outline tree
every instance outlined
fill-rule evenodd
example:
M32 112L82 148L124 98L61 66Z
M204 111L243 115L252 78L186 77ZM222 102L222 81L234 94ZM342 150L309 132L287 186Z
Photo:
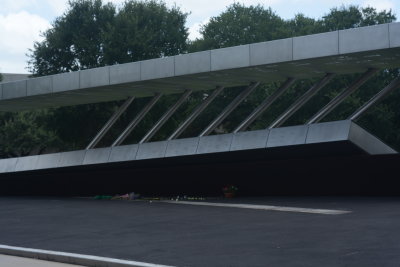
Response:
M303 14L299 13L301 14L296 14L294 18L287 21L286 20L286 27L289 34L288 38L289 37L299 36L313 34L325 31L322 28L321 22L312 18L307 17Z
M105 61L109 64L122 63L175 55L186 51L187 47L186 41L188 36L187 28L185 26L187 14L182 12L176 7L169 9L164 2L150 1L146 2L128 1L119 11L115 18L114 23L105 35L104 54Z
M164 2L154 0L148 1L126 1L118 11L111 3L103 4L101 0L70 0L68 9L62 16L57 18L50 29L43 34L44 40L40 42L35 42L30 55L29 68L35 76L40 76L97 67L102 66L148 59L178 54L186 50L187 29L185 25L187 14L182 12L176 7L168 8Z
M34 76L40 76L72 71L102 66L108 63L104 61L104 42L105 34L114 21L116 11L114 6L110 4L103 5L101 0L78 0L74 1L70 0L68 10L54 21L52 28L43 33L44 40L40 42L35 42L33 50L31 50L30 59L28 63L29 68Z
M47 150L55 147L59 147L60 141L55 132L50 131L45 125L49 115L47 111L41 110L42 111L32 112L6 113L0 113L0 157L13 157L26 156L34 153L39 154Z
M342 6L339 8L332 8L330 12L323 17L321 21L323 31L331 31L347 29L351 28L367 26L392 22L396 20L395 16L391 10L387 11L382 11L378 13L375 8L370 7L362 8L355 6L350 6L348 7Z
M297 14L294 18L285 21L281 18L270 8L267 9L260 5L254 6L245 6L236 2L230 6L223 12L219 15L211 18L209 22L202 26L200 32L203 36L197 39L190 44L189 50L194 51L205 50L272 40L290 37L317 33L387 23L395 21L396 17L391 10L378 12L372 7L361 8L353 5L337 8L333 8L320 19L316 19L307 17L303 14Z
M40 76L91 68L118 63L122 63L173 55L186 51L188 31L185 26L187 14L182 12L178 7L168 8L164 2L155 0L145 1L138 1L128 0L118 8L109 3L103 4L102 0L70 0L68 10L55 20L52 28L43 34L44 38L43 42L35 42L34 47L30 52L29 68L33 72L33 76ZM62 142L57 144L60 148L71 150L84 148L90 140L108 119L122 101L67 107L50 110L46 113L45 126L50 134L55 133ZM144 105L147 99L137 99L112 130L104 139L104 145L109 145L113 138L122 131L139 107ZM158 119L160 113L173 101L174 97L165 97L149 114L141 127L144 129ZM33 139L31 140L32 148L34 145Z
M202 34L202 38L195 40L191 45L191 51L195 51L219 48L245 44L256 42L278 39L288 36L285 26L284 20L277 15L271 8L265 9L260 5L247 7L242 4L234 3L218 16L212 17L208 23L201 28L200 33Z

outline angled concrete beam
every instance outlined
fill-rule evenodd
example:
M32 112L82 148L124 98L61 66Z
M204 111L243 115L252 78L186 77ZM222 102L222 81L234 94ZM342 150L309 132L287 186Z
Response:
M383 89L374 96L349 117L348 120L355 121L365 113L366 111L385 97L396 88L400 87L400 77L395 78L390 84Z
M297 79L292 78L288 78L282 86L276 90L273 94L268 97L239 125L233 132L235 133L246 130L247 127L255 120L268 108L274 103L276 99L280 97L296 80Z
M207 97L190 115L175 131L168 139L168 140L172 140L178 138L187 128L201 113L223 90L225 88L221 86L218 86L212 93L212 94Z
M338 95L334 98L324 107L313 116L307 123L307 124L311 124L316 123L320 121L326 116L334 109L340 104L351 94L355 91L374 75L378 70L376 69L370 69L365 73L357 80L350 85L350 86L345 89Z
M199 136L200 137L209 135L235 108L252 92L257 88L260 83L261 82L254 82L256 83L252 83L234 99L221 113L217 116L215 120L210 123L203 131Z
M98 133L89 144L86 148L86 150L94 148L114 124L122 114L129 106L133 101L136 97L130 97L120 106L112 116Z
M312 87L304 94L299 98L280 116L267 128L270 129L281 126L286 121L299 109L306 103L321 89L334 77L334 74L330 73L328 73L317 83Z
M165 113L153 127L142 139L139 143L140 144L144 143L150 140L154 135L165 123L174 113L184 102L189 96L192 92L192 90L186 90L185 92L177 102Z
M148 103L144 108L130 123L117 139L116 139L112 145L112 147L120 145L129 135L132 131L140 122L149 111L157 102L161 97L162 95L161 93L157 93Z

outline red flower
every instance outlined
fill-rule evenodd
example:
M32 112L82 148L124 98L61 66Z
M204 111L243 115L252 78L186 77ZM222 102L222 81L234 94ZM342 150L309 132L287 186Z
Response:
M223 192L230 192L234 193L234 192L238 191L238 188L236 186L230 185L226 185L228 186L224 186L222 189Z

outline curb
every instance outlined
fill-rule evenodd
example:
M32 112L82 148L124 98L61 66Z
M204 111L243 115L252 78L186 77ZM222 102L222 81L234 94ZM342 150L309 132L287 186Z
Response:
M111 258L88 255L79 254L62 252L45 250L28 248L11 246L4 245L0 245L0 254L29 258L37 259L62 263L72 264L85 266L92 267L175 267L173 266L169 266L142 262L123 260Z

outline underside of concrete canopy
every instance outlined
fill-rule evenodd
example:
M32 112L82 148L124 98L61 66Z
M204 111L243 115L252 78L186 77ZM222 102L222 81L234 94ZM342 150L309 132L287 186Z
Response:
M385 68L400 67L400 22L324 33L213 50L103 67L0 84L0 111L14 111L102 102L125 99L130 96L143 97L151 96L155 93L171 94L180 93L188 89L195 91L202 90L212 90L219 86L228 87L246 85L253 81L264 82L283 81L289 77L298 79L320 77L328 73L342 74L363 72L371 68L381 69Z

